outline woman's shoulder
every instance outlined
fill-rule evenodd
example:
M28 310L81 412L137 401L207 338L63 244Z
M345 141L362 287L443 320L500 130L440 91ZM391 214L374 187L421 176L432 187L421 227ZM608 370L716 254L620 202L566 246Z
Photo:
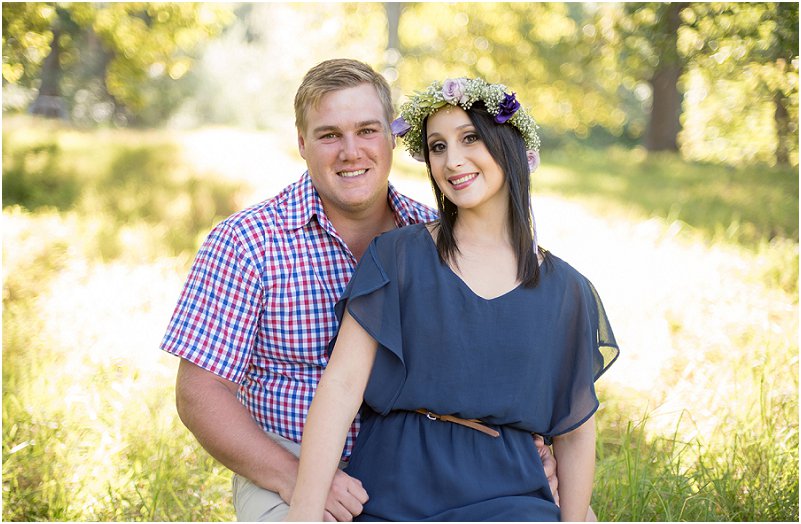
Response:
M557 277L567 285L571 284L578 285L584 285L590 281L578 270L566 261L548 251L542 266L545 270L546 274L551 274Z

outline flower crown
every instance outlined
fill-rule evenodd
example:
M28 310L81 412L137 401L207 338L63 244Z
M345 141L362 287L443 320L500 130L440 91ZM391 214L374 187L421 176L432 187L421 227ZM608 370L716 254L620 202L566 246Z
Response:
M400 107L400 116L390 124L394 136L403 137L406 148L413 157L421 159L423 147L422 124L426 118L447 104L460 107L467 111L476 101L483 101L489 113L493 115L495 122L499 124L510 123L520 131L530 156L534 155L538 158L540 140L536 130L538 126L532 116L522 109L514 94L506 94L506 86L499 84L490 84L480 78L469 79L465 78L447 79L443 84L436 80L423 92L418 92Z

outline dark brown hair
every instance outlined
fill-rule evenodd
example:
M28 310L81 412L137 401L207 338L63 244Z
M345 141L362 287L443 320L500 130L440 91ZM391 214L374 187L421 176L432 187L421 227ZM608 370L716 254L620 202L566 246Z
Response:
M530 171L523 138L519 131L512 125L497 124L483 103L479 101L466 111L480 138L493 158L498 164L505 176L508 189L508 223L513 247L517 257L517 278L526 287L533 287L537 285L540 273L537 254L534 249L534 227L530 199ZM435 195L440 217L438 224L437 247L442 262L455 261L455 255L459 250L454 235L454 227L458 211L457 206L447 199L435 182L430 168L429 151L427 140L427 117L422 128L423 152L429 176ZM544 257L547 254L538 248Z

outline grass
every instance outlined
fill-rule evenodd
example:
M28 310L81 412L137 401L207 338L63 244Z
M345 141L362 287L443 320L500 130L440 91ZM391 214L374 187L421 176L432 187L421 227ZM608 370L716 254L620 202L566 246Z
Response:
M556 252L586 268L601 291L624 353L598 385L603 404L598 416L597 470L593 506L600 519L631 521L798 521L798 178L793 170L755 168L741 171L687 164L671 156L644 158L639 151L566 150L549 155L537 175L539 214ZM158 344L199 241L214 222L247 203L249 184L199 168L186 159L177 138L159 131L78 131L35 119L3 120L3 519L10 521L197 521L232 521L229 472L208 456L179 421L172 402L176 360L157 351ZM399 172L420 172L420 165L397 162Z
M708 240L734 242L746 245L755 245L764 240L783 239L798 240L798 203L799 181L796 168L759 166L739 170L717 165L689 164L671 154L647 154L643 149L627 150L613 147L605 150L577 150L571 147L554 153L549 158L549 169L543 171L537 183L539 189L595 203L596 208L621 207L636 211L643 215L656 215L671 221L677 220L703 233Z

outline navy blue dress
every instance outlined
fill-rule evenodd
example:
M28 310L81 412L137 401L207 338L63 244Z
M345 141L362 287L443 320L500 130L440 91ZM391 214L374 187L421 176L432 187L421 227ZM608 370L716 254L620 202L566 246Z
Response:
M559 508L555 505L531 433L552 437L573 430L589 418L599 406L593 383L618 355L616 343L600 300L590 282L568 264L551 254L541 268L540 282L534 289L520 286L490 301L477 296L440 258L426 225L418 224L389 232L376 238L365 253L336 308L340 321L346 308L380 345L365 394L361 427L346 473L361 480L370 497L359 520L382 521L559 521ZM498 439L459 424L432 420L414 411L420 408L469 419L480 419L501 433Z

